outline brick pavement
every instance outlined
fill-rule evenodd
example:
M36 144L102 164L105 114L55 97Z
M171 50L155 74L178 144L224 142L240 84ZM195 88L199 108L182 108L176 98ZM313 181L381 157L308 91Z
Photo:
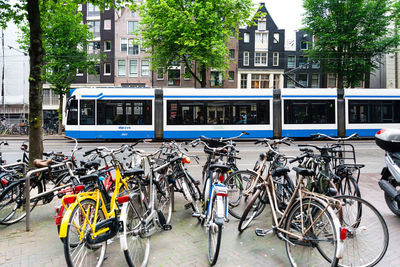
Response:
M38 207L32 212L32 232L24 232L25 226L24 221L8 227L0 226L0 266L65 266L63 247L58 238L53 218L55 201L50 204ZM185 202L180 195L176 194L176 206L172 221L173 227L172 231L158 233L151 238L151 252L148 266L208 266L207 255L207 236L205 230L198 224L196 219L192 218L190 210L184 210L183 206ZM231 221L225 225L222 235L222 244L217 266L289 266L283 242L279 240L273 235L269 235L263 238L256 237L253 230L257 227L267 228L271 219L267 210L254 221L250 229L246 230L242 235L238 235L237 228L237 220L231 217ZM386 206L382 193L377 184L379 174L364 174L360 179L361 189L364 197L375 205L386 219L390 233L390 242L387 254L378 266L400 266L400 261L397 250L400 246L400 218L394 216ZM119 247L119 240L117 239L107 248L107 258L103 266L127 266Z

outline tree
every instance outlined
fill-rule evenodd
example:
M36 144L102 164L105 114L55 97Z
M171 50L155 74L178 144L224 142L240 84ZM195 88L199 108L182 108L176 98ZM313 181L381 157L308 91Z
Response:
M43 122L42 101L43 96L42 85L42 77L41 72L43 64L43 59L44 51L42 43L41 13L39 6L40 0L30 0L16 1L11 5L8 0L0 0L0 24L4 29L6 26L8 21L12 20L18 24L21 21L27 17L29 26L30 36L29 50L30 62L29 89L29 161L30 166L33 166L33 159L42 158L43 150L43 137L42 126ZM102 8L106 7L113 7L122 3L122 0L92 0L86 1L66 0L63 2L70 2L85 3L90 2Z
M324 69L328 72L336 73L338 78L337 88L354 87L364 80L364 75L368 76L371 71L377 68L377 63L376 58L385 53L391 52L392 49L399 44L399 38L391 24L397 15L392 0L304 0L304 7L306 11L304 17L305 30L314 36L315 41L313 46L308 49L308 55L311 60L319 61Z
M71 83L74 81L77 69L86 70L93 73L95 69L95 63L100 60L101 55L88 55L86 48L93 36L86 24L81 24L83 16L81 12L77 12L78 4L73 2L50 2L41 2L41 8L42 18L41 22L43 31L43 46L46 52L44 56L44 62L42 75L43 79L51 85L51 89L59 96L59 114L58 119L59 123L58 133L62 134L62 118L63 96L69 92ZM21 28L23 35L20 41L22 48L27 50L29 46L29 26L24 24Z
M210 0L206 1L190 0L146 0L140 7L140 14L142 18L140 25L140 34L143 38L142 45L151 51L152 69L157 70L162 69L166 70L178 62L183 62L190 73L201 85L201 87L206 87L206 71L212 68L219 70L226 70L229 66L230 57L227 46L230 36L238 37L238 26L250 23L253 7L252 0ZM193 70L193 64L197 64L200 70L199 73Z

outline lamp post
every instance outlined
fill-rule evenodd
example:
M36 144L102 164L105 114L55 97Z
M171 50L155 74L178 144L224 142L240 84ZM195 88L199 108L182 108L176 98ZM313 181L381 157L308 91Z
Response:
M4 31L2 28L2 60L3 58L2 65L2 87L1 92L2 98L3 112L4 117L5 115L5 94L4 85L4 81L5 73L4 75L5 69L5 63L4 46Z

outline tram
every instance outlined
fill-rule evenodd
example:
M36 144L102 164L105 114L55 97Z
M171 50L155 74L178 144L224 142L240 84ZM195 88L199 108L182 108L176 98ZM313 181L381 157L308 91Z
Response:
M67 102L66 136L82 139L139 139L148 138L161 140L166 139L192 139L203 135L209 137L233 137L244 131L250 133L243 138L269 138L274 136L307 137L314 133L324 133L331 136L337 136L342 122L347 136L357 131L360 136L373 137L378 130L385 127L400 128L400 91L393 89L344 89L344 105L338 105L337 89L317 88L296 89L292 88L274 89L217 89L173 88L161 89L116 87L114 88L81 88L72 90ZM339 118L339 114L345 114L345 118Z

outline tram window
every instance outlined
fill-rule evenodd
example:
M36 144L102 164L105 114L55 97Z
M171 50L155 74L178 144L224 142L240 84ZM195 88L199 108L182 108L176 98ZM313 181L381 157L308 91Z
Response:
M67 121L67 125L78 125L78 100L71 100L68 108Z
M230 125L231 124L269 124L269 101L220 101L167 101L167 125L181 125L185 124L189 125L208 124Z
M335 123L335 104L334 100L285 100L284 103L285 110L284 111L284 120L285 124L331 124Z
M147 100L143 101L121 100L115 100L111 101L107 100L98 100L97 103L97 124L100 125L140 125L138 124L150 125L152 116L151 113L151 101Z
M93 100L81 100L80 103L80 125L94 125L95 123L95 101Z
M352 123L400 123L400 100L349 100L349 122Z

